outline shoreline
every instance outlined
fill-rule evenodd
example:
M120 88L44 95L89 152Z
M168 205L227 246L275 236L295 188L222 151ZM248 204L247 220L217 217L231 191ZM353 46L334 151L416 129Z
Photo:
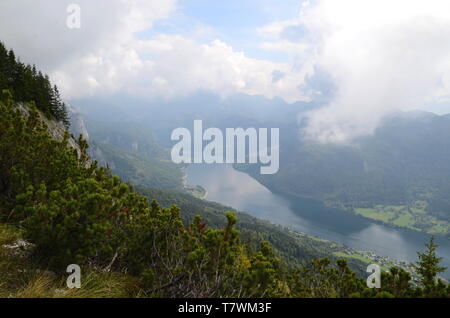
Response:
M193 186L189 185L187 181L188 177L187 173L183 170L187 167L183 167L181 168L182 176L182 187L184 191L201 200L205 200L206 196L207 198L208 193L206 189L199 185Z

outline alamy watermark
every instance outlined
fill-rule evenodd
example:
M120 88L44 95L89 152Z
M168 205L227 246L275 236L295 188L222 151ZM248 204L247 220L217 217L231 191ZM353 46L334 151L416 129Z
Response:
M76 4L70 4L67 8L67 12L68 16L67 17L66 24L69 29L80 29L81 27L81 9L80 5Z
M371 264L367 267L366 272L372 274L368 276L368 277L366 281L367 287L373 289L373 288L377 288L377 289L381 288L381 270L379 265L375 264Z
M270 147L269 144L269 128L249 128L244 130L243 128L226 128L224 134L220 128L209 128L203 131L203 124L202 120L194 120L194 126L193 137L189 129L185 128L177 128L171 133L171 141L179 141L173 147L171 153L172 161L177 164L182 163L204 163L211 164L216 163L221 164L226 163L231 164L238 163L261 164L260 171L261 174L276 174L279 169L279 128L270 128Z
M71 264L67 266L66 272L70 274L66 280L66 284L69 289L75 289L73 288L80 289L81 287L81 269L79 265L75 264Z

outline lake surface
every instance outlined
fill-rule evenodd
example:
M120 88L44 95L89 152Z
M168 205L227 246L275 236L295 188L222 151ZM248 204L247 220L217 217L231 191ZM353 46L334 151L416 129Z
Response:
M247 174L234 170L231 165L214 165L194 164L185 169L188 184L193 186L200 185L208 191L205 199L233 207L238 210L247 212L255 217L288 227L292 229L328 240L338 242L359 250L372 251L378 254L414 263L417 259L417 251L423 251L425 242L429 240L429 235L422 233L408 230L396 229L381 225L348 212L326 207L316 201L276 194L271 191ZM442 264L450 268L450 240L438 237L437 242L439 243L438 254L444 258ZM442 276L450 277L450 269Z

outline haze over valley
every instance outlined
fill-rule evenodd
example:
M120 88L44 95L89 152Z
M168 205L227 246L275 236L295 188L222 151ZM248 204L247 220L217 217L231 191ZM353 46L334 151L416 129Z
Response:
M242 1L170 0L41 0L2 0L0 4L0 259L0 296L54 297L62 287L67 296L106 297L234 298L283 297L448 297L450 273L450 1L395 0L248 0ZM68 264L80 265L93 282L87 291L66 291L59 282ZM374 265L380 269L383 288L366 284L367 269ZM38 273L21 280L10 271Z

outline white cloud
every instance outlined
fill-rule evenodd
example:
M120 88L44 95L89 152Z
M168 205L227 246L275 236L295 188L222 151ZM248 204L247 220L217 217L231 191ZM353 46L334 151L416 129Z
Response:
M281 35L285 29L294 26L298 26L300 22L296 19L289 19L291 20L281 21L276 21L259 28L257 31L261 34L268 37L277 37Z
M207 44L202 44L180 35L157 34L149 38L138 37L137 32L149 30L155 21L167 18L177 7L176 0L78 0L81 9L82 25L81 30L71 30L66 28L65 21L67 17L66 8L71 1L42 0L38 2L33 0L2 0L0 7L0 38L9 46L13 47L24 60L35 62L41 68L48 72L58 85L66 98L113 94L119 92L126 92L143 97L163 96L168 97L186 95L200 89L210 90L222 95L238 92L263 95L269 97L280 96L291 102L306 98L300 88L304 76L295 71L289 65L250 58L220 40L215 40ZM211 29L205 26L201 30L197 28L192 36L194 39L199 34L212 33ZM282 72L287 75L275 82L272 80L274 71ZM15 21L22 21L17 30Z
M284 73L288 73L290 69L288 65L253 59L246 57L244 53L235 51L229 46L223 42L216 40L208 44L201 44L178 35L166 35L160 34L149 40L134 40L127 45L111 47L106 51L100 50L94 54L90 54L80 59L71 60L53 73L53 77L60 83L64 92L71 97L80 97L89 94L112 94L116 92L126 92L142 97L151 97L160 96L168 98L178 96L185 96L199 89L212 91L223 96L237 92L263 95L267 97L282 96L288 100L294 101L305 98L298 87L298 81L292 81L286 76L275 84L272 80L274 71L278 70Z
M0 39L5 42L7 46L13 47L21 57L49 70L53 70L70 60L97 53L97 51L120 45L132 39L134 33L150 27L154 21L167 17L175 8L175 0L79 0L75 2L81 7L82 28L77 30L67 28L66 21L68 16L67 7L74 1L68 0L1 0L0 5Z
M224 95L237 92L262 95L269 98L279 96L290 102L308 99L312 96L320 96L316 86L308 87L308 79L315 74L327 74L335 87L333 99L327 106L309 114L306 135L323 141L344 141L373 132L384 116L400 109L422 107L429 102L449 100L450 95L450 2L446 0L317 0L303 3L297 17L284 21L275 21L257 30L264 38L259 47L269 51L286 51L291 58L292 63L278 63L249 57L223 41L217 40L201 43L195 39L203 34L214 35L214 30L207 26L178 34L157 34L148 32L155 23L176 15L177 0L78 0L82 10L82 29L73 31L66 27L66 9L71 0L1 0L0 5L0 39L13 48L24 61L35 63L51 75L67 98L103 95L126 92L143 97L187 95L199 89L208 90ZM147 36L139 35L142 30Z
M450 95L450 81L448 75L450 68L450 2L446 0L395 0L318 0L305 4L296 20L275 22L259 30L275 40L272 48L287 41L295 42L290 45L279 45L279 49L302 54L304 60L310 61L315 67L327 72L337 89L336 94L331 103L325 107L309 114L309 124L306 130L307 136L326 142L343 142L355 137L372 133L384 116L401 109L416 108ZM291 32L286 40L286 31L296 27L301 33L294 41Z

